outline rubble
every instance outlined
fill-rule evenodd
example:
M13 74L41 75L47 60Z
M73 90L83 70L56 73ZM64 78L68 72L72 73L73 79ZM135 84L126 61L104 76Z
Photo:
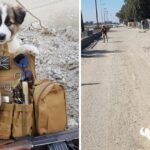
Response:
M64 84L66 91L67 104L69 120L73 120L69 124L73 125L77 125L79 121L79 112L78 108L79 100L79 69L78 56L79 52L78 41L78 31L72 28L73 27L68 27L64 29L57 29L49 28L48 30L54 34L56 35L46 34L41 33L38 27L34 24L33 25L29 27L25 27L21 32L19 36L19 37L25 45L26 44L31 44L35 46L39 49L40 53L39 57L36 58L36 67L37 79L43 79L47 78L51 80L56 80L61 83Z

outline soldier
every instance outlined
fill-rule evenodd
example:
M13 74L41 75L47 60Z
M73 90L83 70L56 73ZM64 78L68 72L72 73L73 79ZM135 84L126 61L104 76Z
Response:
M105 38L107 41L108 43L108 38L107 33L108 31L106 26L103 26L101 30L104 42L105 44Z

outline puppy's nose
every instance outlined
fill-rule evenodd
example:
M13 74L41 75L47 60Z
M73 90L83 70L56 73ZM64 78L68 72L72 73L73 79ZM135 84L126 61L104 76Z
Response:
M6 36L5 34L1 33L0 36L0 40L5 40Z

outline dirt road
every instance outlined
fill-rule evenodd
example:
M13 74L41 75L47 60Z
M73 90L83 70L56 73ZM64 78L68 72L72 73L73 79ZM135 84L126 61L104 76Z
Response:
M109 35L109 43L104 44L100 40L94 48L88 51L84 52L84 56L82 59L82 150L146 150L150 149L150 143L144 138L140 136L139 131L142 126L146 127L150 125L150 31L146 33L139 33L137 29L126 29L128 28L120 28L112 29Z

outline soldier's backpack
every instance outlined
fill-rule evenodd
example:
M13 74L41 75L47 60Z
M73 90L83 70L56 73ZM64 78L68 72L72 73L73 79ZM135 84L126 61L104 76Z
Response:
M18 73L22 72L22 69L17 66L13 61L15 56L7 52L7 47L6 45L4 54L0 54L0 102L3 94L3 97L5 97L5 100L0 107L0 139L9 139L12 137L19 137L29 135L33 135L33 130L35 125L38 133L38 134L42 134L49 133L57 131L61 131L65 129L67 125L66 102L65 96L65 92L63 86L57 83L51 81L45 80L39 82L35 82L34 91L33 89L30 98L30 104L26 105L27 104L19 104L14 102L12 93L12 89L18 81ZM34 77L36 76L35 71L35 57L31 56L32 55L27 55L29 61L29 65L24 69L32 71ZM8 101L8 97L13 100Z

